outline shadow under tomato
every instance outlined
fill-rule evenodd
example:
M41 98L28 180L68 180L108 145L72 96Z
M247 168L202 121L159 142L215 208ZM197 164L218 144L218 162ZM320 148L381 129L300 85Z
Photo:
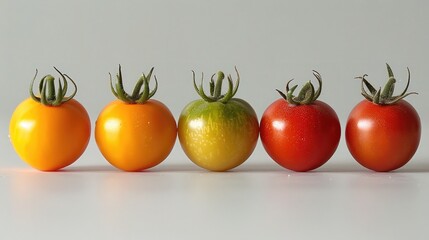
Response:
M85 165L83 166L72 166L62 169L56 172L66 172L64 173L71 172L113 172L120 171L114 167L110 165Z
M330 173L328 172L337 173L350 173L365 172L368 170L353 160L348 159L346 159L348 160L343 160L336 162L329 162L329 161L319 168L312 171L317 172L325 172Z
M162 163L152 168L140 171L130 172L124 171L117 168L109 164L103 165L90 165L76 166L72 166L62 169L56 172L108 172L131 173L144 173L167 172L182 172L199 171L204 170L192 164L168 164Z
M261 159L260 163L252 163L244 164L235 169L231 170L234 172L274 172L278 173L283 172L289 174L294 173L306 173L310 174L312 173L335 172L359 172L365 170L357 164L351 163L329 163L329 162L325 164L319 168L309 171L303 172L298 172L291 170L285 168L277 164L271 160L264 160L263 163Z
M254 163L244 164L228 171L222 172L215 172L207 170L198 166L194 164L188 160L183 160L184 163L162 163L152 168L140 171L129 173L145 173L168 172L187 172L210 173L223 173L248 172L281 172L286 170L275 164L259 163ZM65 172L63 173L72 172L122 172L127 173L108 164L104 165L82 165L70 166L66 168L56 171L57 172Z
M332 163L328 163L317 169L313 171L318 172L327 172L348 173L346 172L355 173L377 173L377 172L366 168L362 166L358 163L352 159L347 159L340 162ZM396 170L387 173L408 173L429 172L429 161L425 161L420 159L412 160L404 166Z
M257 173L267 173L271 172L282 173L298 173L291 170L286 169L280 166L275 163L245 163L233 169L227 171L221 172L216 172L207 170L196 165L192 163L170 164L166 163L162 163L159 165L152 168L140 171L134 172L129 172L123 171L114 167L110 165L97 165L71 166L54 172L61 172L65 173L70 172L112 172L135 173L145 173L168 172L187 172L210 173L221 173L225 174L240 173L248 173L252 172ZM323 166L319 168L312 171L308 171L307 173L320 172L353 172L366 171L363 167L352 165L354 164L335 164L328 166Z
M367 169L350 159L336 162L329 162L317 169L305 173L308 173L367 173L375 173L374 171ZM296 173L296 172L286 169L273 162L260 162L256 163L246 162L241 165L228 171L222 172L218 172L227 174L234 173L248 173L253 172L258 173L267 173L271 172L282 173L280 172L289 173ZM128 173L145 173L170 172L218 173L206 170L190 162L183 161L183 163L162 163L150 169ZM53 171L53 173L91 172L118 172L127 173L108 164L104 165L81 165L71 166L57 171ZM424 173L429 172L429 160L416 159L411 161L403 167L391 172L393 173L397 172L402 173Z

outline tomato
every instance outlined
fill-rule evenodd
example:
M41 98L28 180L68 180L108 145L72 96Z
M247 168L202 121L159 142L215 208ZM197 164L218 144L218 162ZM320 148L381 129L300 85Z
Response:
M89 141L91 129L89 115L83 106L77 101L72 98L76 92L70 97L64 98L68 87L61 88L58 95L55 94L53 86L54 77L47 75L41 81L41 97L37 97L31 92L32 97L27 99L18 105L11 118L9 127L10 139L15 150L21 159L34 168L44 171L54 171L65 167L76 161L82 154L85 150ZM67 83L65 76L74 83L67 75L64 75L57 70L61 75L66 87Z
M150 98L155 94L157 87L149 93L149 82L153 69L153 67L147 77L144 74L139 80L136 85L135 91L132 95L128 94L123 90L121 68L119 68L119 72L116 88L113 92L119 99L111 102L102 110L97 119L95 130L95 137L98 148L107 161L117 168L126 171L141 171L155 166L165 160L170 153L176 140L177 132L176 122L170 110L161 102ZM143 92L139 91L143 85Z
M195 83L195 73L194 76L194 87L203 99L196 100L189 103L182 111L178 123L178 135L181 146L189 159L197 165L208 170L215 171L226 171L235 168L247 160L252 153L256 145L259 134L259 129L257 116L250 104L243 100L233 97L237 90L239 82L239 78L238 71L236 70L238 77L234 90L231 76L228 77L229 88L227 94L221 95L222 82L224 78L224 74L219 71L217 82L211 81L211 96L205 95L201 85L199 89Z
M409 81L405 90L400 96L392 96L395 79L388 64L389 80L384 89L392 89L386 94L382 94L380 90L376 91L365 78L365 74L362 78L362 93L367 99L362 101L354 107L348 118L346 128L346 141L348 149L357 162L369 169L381 172L391 171L401 167L411 160L419 145L421 133L421 125L419 115L412 105L403 99L407 94L405 94L408 87ZM366 92L363 87L364 83L370 90L371 94ZM376 94L380 97L375 98Z
M321 90L321 76L314 70L314 74L319 82L320 86L319 90L315 93L314 88L310 82L305 85L297 97L293 96L293 92L297 86L289 89L290 80L287 85L287 95L279 91L283 98L277 100L267 107L261 119L260 128L260 132L261 140L266 151L273 160L283 167L295 171L309 171L317 168L321 166L329 160L336 150L339 143L341 133L341 129L338 117L334 110L327 104L321 101L317 100Z
M125 103L119 100L113 101L104 108L98 117L95 129L95 134L96 142L102 154L113 166L126 171L138 171L150 168L157 165L167 158L173 147L175 142L177 133L175 120L167 107L162 103L156 100L151 99L144 104L131 104Z

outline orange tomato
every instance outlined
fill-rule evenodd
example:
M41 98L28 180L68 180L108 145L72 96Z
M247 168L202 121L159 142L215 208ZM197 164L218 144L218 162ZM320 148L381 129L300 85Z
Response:
M95 129L95 136L96 142L103 156L114 166L125 171L138 171L150 168L155 166L162 162L170 153L174 145L177 134L177 129L175 119L167 107L159 101L151 99L142 104L132 104L117 100L113 101L104 108L97 119Z
M153 167L162 162L170 153L175 143L177 134L177 127L175 119L169 109L161 102L150 98L156 93L158 84L155 76L155 88L150 91L149 82L153 71L153 67L147 76L144 73L137 82L132 94L126 93L123 87L122 79L121 66L119 66L119 72L117 75L117 80L114 85L110 77L111 88L112 92L118 99L107 105L101 112L96 122L95 131L96 142L100 151L109 163L118 168L125 171L139 171Z
M86 149L89 139L91 130L90 121L88 114L84 107L77 101L72 99L57 106L46 106L29 98L18 105L11 118L9 128L10 140L16 152L26 163L35 168L44 171L52 171L60 169L69 165L76 161Z

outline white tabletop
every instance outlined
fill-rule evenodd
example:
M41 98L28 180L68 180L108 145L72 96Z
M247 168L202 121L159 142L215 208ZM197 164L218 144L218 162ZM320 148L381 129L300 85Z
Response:
M298 173L285 170L273 163L246 163L232 171L221 173L208 172L191 164L164 164L145 172L133 173L121 172L108 165L92 166L76 165L59 172L40 172L24 166L0 169L0 218L1 234L9 239L426 239L428 235L427 218L429 211L429 164L416 160L400 170L389 173L376 173L362 168L352 162L328 164L313 172Z

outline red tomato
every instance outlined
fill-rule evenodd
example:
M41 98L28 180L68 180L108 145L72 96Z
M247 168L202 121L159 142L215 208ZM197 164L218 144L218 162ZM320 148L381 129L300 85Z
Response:
M317 101L310 105L293 105L282 99L278 99L267 108L262 117L260 125L260 134L263 145L268 154L280 165L288 169L296 171L307 171L315 169L321 166L329 160L336 150L340 137L340 125L339 120L335 112L330 106L323 102Z
M418 148L421 132L420 118L413 106L404 100L401 100L395 104L391 105L378 105L363 99L352 111L349 116L346 127L346 140L348 148L353 157L362 165L367 168L377 171L391 171L399 168L406 164L412 157Z
M278 99L267 108L262 117L260 125L260 134L261 140L265 149L272 159L285 168L296 171L307 171L315 169L321 166L329 160L336 150L340 139L341 129L338 117L334 110L327 104L321 101L315 100L320 92L320 88L318 92L308 104L292 104L284 99ZM315 71L315 75L321 84L320 75ZM290 94L286 99L294 100ZM282 97L287 97L283 93ZM303 90L307 91L304 86ZM312 85L309 89L313 89Z
M396 81L388 64L389 80L383 90L376 91L374 87L365 79L365 74L362 78L362 95L367 99L360 102L351 112L347 121L346 130L346 142L349 150L353 157L363 166L371 170L383 172L395 170L405 165L412 157L416 151L420 142L421 128L420 119L418 114L411 104L402 99L411 93L406 93L409 83L409 74L407 86L401 95L393 96L394 85ZM369 93L363 88L364 84L370 91Z

